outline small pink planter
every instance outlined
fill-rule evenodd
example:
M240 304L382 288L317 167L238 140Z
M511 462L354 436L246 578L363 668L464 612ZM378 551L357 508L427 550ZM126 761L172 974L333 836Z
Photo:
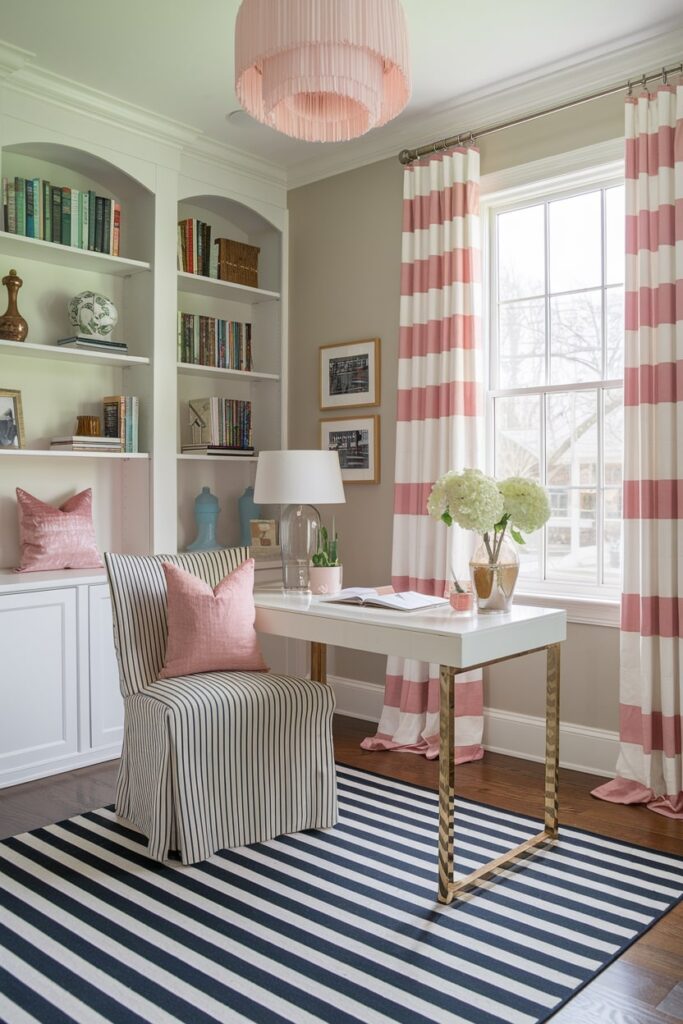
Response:
M316 595L327 596L331 596L337 594L342 588L342 566L328 567L323 567L311 566L309 570L309 575L311 592Z
M460 593L461 592L452 591L449 596L450 605L453 610L457 612L468 612L472 611L473 605L473 593L467 591Z

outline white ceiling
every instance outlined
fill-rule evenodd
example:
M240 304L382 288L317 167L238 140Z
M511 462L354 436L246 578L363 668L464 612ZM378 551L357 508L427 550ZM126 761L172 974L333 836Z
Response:
M429 142L425 119L462 102L462 98L502 89L623 48L645 38L683 28L683 0L475 0L404 0L412 53L413 95L407 108L397 121L352 143L321 146L294 141L256 123L242 113L227 117L238 108L233 85L233 28L239 0L57 0L0 0L0 37L35 54L32 64L192 127L211 138L284 167L291 178L302 177L306 163L338 155L342 163L352 151L357 162L378 149L378 144L401 138L401 146ZM633 74L649 69L634 67Z

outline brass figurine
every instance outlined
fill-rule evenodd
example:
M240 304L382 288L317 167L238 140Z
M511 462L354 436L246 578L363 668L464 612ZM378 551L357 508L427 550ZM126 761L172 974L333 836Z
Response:
M8 290L8 306L6 312L0 318L0 339L21 342L25 341L28 334L28 323L20 314L17 307L17 294L24 281L18 276L15 269L11 269L9 273L2 279L2 283Z

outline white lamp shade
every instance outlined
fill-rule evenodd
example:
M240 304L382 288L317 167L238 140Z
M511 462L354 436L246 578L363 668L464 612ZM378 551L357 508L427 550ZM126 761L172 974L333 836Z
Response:
M259 454L254 489L254 502L262 504L331 504L346 503L338 455L335 451L311 450L281 450L277 451L263 451Z

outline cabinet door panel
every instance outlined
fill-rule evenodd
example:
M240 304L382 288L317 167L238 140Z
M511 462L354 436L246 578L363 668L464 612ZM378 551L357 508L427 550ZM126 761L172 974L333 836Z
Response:
M70 755L77 750L78 730L76 594L74 588L0 596L0 777L18 768L40 765Z
M120 744L123 736L123 700L120 693L118 667L113 641L113 632L110 593L107 585L89 586L90 650L90 698L91 720L91 747L96 748Z

